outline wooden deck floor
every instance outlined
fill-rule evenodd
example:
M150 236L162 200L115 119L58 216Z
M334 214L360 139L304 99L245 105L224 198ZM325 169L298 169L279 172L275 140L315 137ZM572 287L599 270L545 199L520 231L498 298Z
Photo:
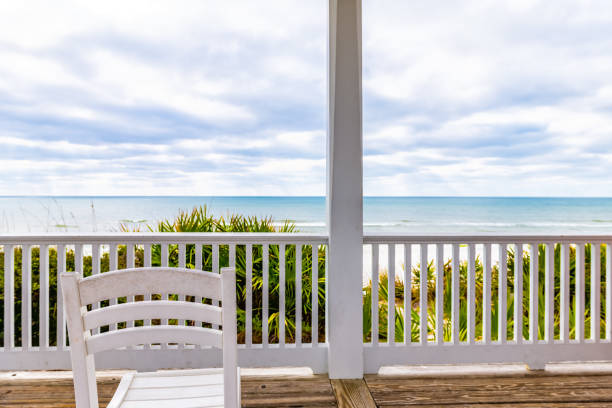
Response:
M363 380L344 381L330 380L325 376L242 377L243 406L248 407L382 407L520 407L612 407L612 373L576 374L526 373L503 376L481 376L477 375L463 376L389 376L369 375ZM61 378L31 378L0 376L0 407L47 408L60 408L74 407L72 383L70 378L65 375ZM106 374L99 378L100 405L104 406L109 401L120 379L120 375Z

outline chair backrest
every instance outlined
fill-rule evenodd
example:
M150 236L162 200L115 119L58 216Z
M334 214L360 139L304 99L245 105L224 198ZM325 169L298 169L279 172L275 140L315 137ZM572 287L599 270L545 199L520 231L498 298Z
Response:
M95 376L94 354L101 351L142 344L175 343L217 347L223 349L225 408L240 406L237 372L236 300L235 269L225 267L220 274L185 268L152 267L117 270L83 278L78 272L62 273L60 278L68 326L76 401L77 408L98 408L97 390ZM199 297L222 301L222 307L186 301L150 300L124 303L88 310L87 306L97 304L101 301L122 297L149 294L174 294ZM222 330L202 326L152 325L133 327L101 333L94 329L121 322L150 319L176 319L222 325Z

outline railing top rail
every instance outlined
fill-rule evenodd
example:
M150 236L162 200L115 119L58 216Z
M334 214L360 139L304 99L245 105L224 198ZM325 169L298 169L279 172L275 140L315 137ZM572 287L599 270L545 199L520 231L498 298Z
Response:
M204 244L211 244L215 243L228 244L269 243L273 244L284 243L315 243L324 244L328 242L328 235L299 233L174 233L142 232L118 232L116 233L85 233L81 234L65 233L9 234L0 234L0 245L13 244L102 244L115 243L124 244L128 243L141 244L150 244L167 243L176 244L180 243L191 244L195 243Z
M557 243L609 242L612 242L612 235L594 234L527 234L497 233L461 234L412 234L400 233L396 234L384 233L369 233L364 235L363 244L413 243L411 244L442 244L446 243L450 244L455 243L465 244L472 243L529 243L533 242L542 243L550 242Z

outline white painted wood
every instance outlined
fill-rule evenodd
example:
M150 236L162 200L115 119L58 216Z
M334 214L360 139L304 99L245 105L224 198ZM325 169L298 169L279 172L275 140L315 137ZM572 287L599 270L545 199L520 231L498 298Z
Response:
M388 286L387 290L388 296L387 295L388 313L388 326L387 330L388 336L388 344L392 346L395 342L395 269L395 244L390 244L388 247Z
M56 297L57 301L57 315L56 344L59 349L62 349L66 347L66 319L63 301L61 283L61 279L58 278L61 274L66 272L66 250L65 245L59 244L57 247L57 281L56 279L57 287Z
M246 312L245 323L245 343L248 347L252 345L252 338L253 326L252 322L253 310L252 306L253 292L253 276L252 272L253 268L253 248L252 244L246 244L246 260L245 258L246 265L246 307L245 314Z
M467 315L468 343L472 344L475 343L475 320L476 316L475 301L475 259L476 255L475 246L473 243L469 243L468 246L467 293Z
M550 243L546 243L545 256L545 317L544 322L545 326L544 331L546 343L554 341L554 243L548 242Z
M435 336L436 344L440 344L444 343L443 335L444 323L444 311L443 307L444 301L444 253L442 244L436 244L436 265L435 269L436 277L435 320L436 318Z
M279 247L279 318L278 329L279 345L284 348L285 342L285 321L286 309L285 305L286 280L286 248L285 244L280 244Z
M411 335L412 318L411 314L412 308L412 248L410 244L405 244L404 247L404 315L404 344L407 345L411 343L412 339Z
M152 267L150 268L133 268L116 271L112 271L99 275L90 277L82 282L80 291L82 304L90 304L116 296L132 296L147 293L167 293L191 295L200 294L204 297L214 299L219 299L219 292L220 282L212 274L184 268Z
M371 243L386 244L396 242L401 242L413 244L441 244L466 243L483 244L487 243L494 244L512 244L518 242L546 242L567 243L574 244L579 242L583 243L594 242L606 242L612 239L612 235L582 234L514 234L510 233L496 234L489 233L467 234L455 234L451 233L441 234L405 233L383 233L369 232L363 235L363 244L373 244Z
M138 406L153 407L163 403L167 407L170 400L173 407L188 406L197 399L199 406L207 406L209 400L220 406L235 408L240 407L240 396L236 330L236 297L235 268L223 268L222 275L180 268L174 269L166 268L140 269L163 271L165 276L156 275L154 279L163 284L182 278L191 279L190 271L195 272L202 282L197 287L211 283L211 278L217 281L215 299L222 298L223 308L182 301L154 301L130 302L87 312L83 300L89 297L80 290L93 287L88 282L106 280L109 286L119 289L127 285L132 278L133 269L115 271L82 279L75 273L63 273L60 277L62 281L72 346L71 351L77 408L92 408L98 406L97 399L93 355L103 351L121 348L132 345L158 343L199 344L223 349L223 375L222 388L203 385L200 390L171 387L148 387L149 392L138 391L137 375L125 380L119 388L118 397L113 399L111 406ZM177 314L184 319L191 320L200 319L206 321L208 314L216 319L222 314L223 331L208 328L185 326L155 326L135 327L93 335L88 329L113 321L146 317L160 313ZM174 312L159 312L163 307ZM115 278L119 274L123 276L123 280ZM172 376L181 375L173 372ZM196 374L186 373L191 376Z
M428 309L427 311L428 303L428 246L425 244L420 244L420 303L419 307L420 321L420 337L419 341L421 345L426 344L428 340Z
M327 223L329 235L329 250L326 257L327 312L326 324L328 328L326 335L329 346L329 378L363 378L363 354L362 283L363 260L362 255L363 218L362 169L362 106L361 83L361 0L329 0L328 92L329 100L329 114L327 146Z
M371 332L372 344L376 346L379 342L379 248L378 244L372 244L372 265L371 306L371 325L372 323Z
M152 262L151 258L152 254L152 249L151 244L145 244L143 248L143 265L146 269L152 266ZM196 246L196 269L202 269L201 261L201 246ZM144 296L144 300L148 301L152 300L152 294L147 292ZM151 319L145 319L142 325L149 326L152 324ZM200 262L199 266L198 263L197 248L200 248L200 256L199 258ZM199 303L202 303L200 298Z
M452 294L451 292L452 300L451 318L452 324L452 341L454 344L458 344L460 340L460 265L460 252L459 244L453 244L452 247Z
M269 316L269 246L266 244L262 244L262 279L263 283L262 292L262 343L265 348L269 342L269 326L268 322Z
M600 244L596 242L591 244L591 283L590 292L591 328L590 332L592 341L596 342L600 342L600 309L601 305L600 301L601 287L601 273Z
M111 400L106 408L120 408L121 404L126 396L135 375L134 373L128 373L123 375L119 384Z
M570 307L569 303L570 295L569 250L569 244L563 242L560 249L560 318L560 340L566 343L570 340L569 335L570 327L569 323Z
M530 308L529 311L529 338L531 343L537 343L538 339L538 324L539 326L538 317L538 311L539 285L538 279L539 269L539 263L538 244L533 242L529 245L530 269L529 301Z
M584 243L576 243L576 247L575 251L576 255L575 260L576 269L575 286L576 284L575 293L575 339L583 343L585 338L584 327L585 289L585 258Z
M170 325L160 325L158 326L128 328L91 336L86 340L87 350L89 354L95 354L107 350L115 349L128 346L150 344L178 343L217 347L222 348L222 335L220 330L208 328L191 327Z
M498 286L499 284L498 293L498 342L503 343L507 342L507 248L506 244L499 244L499 255Z
M22 350L29 350L32 346L32 276L31 247L28 243L22 246L22 291L21 318L22 340ZM59 316L64 316L63 309Z
M15 305L15 290L14 255L14 249L13 245L5 245L4 248L4 301L4 345L3 343L4 350L12 350L15 346L15 332L14 328Z
M608 242L605 244L606 248L606 282L606 286L605 291L606 295L606 337L605 335L606 340L612 340L612 249L611 244L612 243Z
M514 341L518 344L522 343L524 338L523 335L523 321L524 323L523 314L523 243L515 243L515 258L514 281Z
M311 342L314 347L318 345L318 296L319 292L318 287L319 282L318 281L318 245L313 243L311 247L312 252L311 279L312 290L311 299Z
M220 253L219 255L220 248L219 244L214 244L212 245L213 267L212 272L218 274L220 273L219 259ZM218 306L219 304L219 300L217 299L211 299L213 307L214 306ZM211 326L215 329L216 329L220 328L216 325Z
M485 243L483 250L483 325L482 323L483 331L483 342L487 344L491 343L491 281L492 283L491 274L491 244Z
M134 244L126 244L126 266L128 269L135 268L135 251ZM129 303L133 303L135 301L135 297L133 295L127 297L126 301ZM134 327L135 322L132 320L127 320L126 327ZM144 292L139 294L142 295L149 292ZM184 262L182 266L184 269ZM179 244L184 245L185 244ZM183 299L184 301L184 296Z
M70 351L76 404L77 408L98 408L97 386L96 382L94 356L88 353L86 342L89 336L84 327L82 317L84 308L80 301L79 286L79 278L78 273L65 273L59 276L62 281L64 303L66 312L70 344Z
M92 275L97 275L101 273L100 245L94 244L92 247ZM94 302L92 305L92 310L100 309L100 302ZM92 334L98 334L100 329L96 328L96 329L92 331ZM121 320L124 321L126 320Z
M49 348L49 305L49 256L48 245L40 245L39 250L39 321L39 348L44 350Z
M178 319L200 321L219 325L223 323L220 308L209 305L192 302L160 301L152 301L130 302L94 310L85 314L83 318L86 329L93 329L113 323L133 320L156 319Z
M109 271L118 270L118 245L115 243L111 243L109 246ZM114 305L118 303L118 298L114 297L109 300L109 305ZM113 324L109 326L109 331L117 330L117 324Z
M295 327L295 345L301 345L302 341L302 278L303 280L302 271L302 248L303 244L297 243L295 246L296 250L295 267Z

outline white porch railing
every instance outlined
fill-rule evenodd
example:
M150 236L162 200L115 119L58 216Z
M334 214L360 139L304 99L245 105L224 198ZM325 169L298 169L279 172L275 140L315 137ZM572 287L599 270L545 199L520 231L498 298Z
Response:
M364 252L369 259L364 272L364 358L366 372L376 372L381 366L403 364L442 364L492 362L523 362L540 369L546 362L612 360L612 251L612 236L485 235L473 236L373 235L364 236ZM63 307L56 282L57 272L79 270L92 275L119 268L157 265L184 266L216 271L225 266L235 266L238 274L240 365L244 367L284 366L311 366L316 373L328 370L327 329L327 298L334 295L326 287L327 236L294 234L157 234L121 233L87 235L0 236L0 262L3 280L0 364L1 369L66 369L70 368ZM202 350L186 345L150 345L102 353L97 360L98 368L128 368L195 367L220 365L220 354L214 350ZM159 321L139 321L102 329L114 330L135 325L168 323ZM142 298L169 298L174 294L143 294ZM421 280L422 265L427 265L427 279ZM108 303L140 300L136 299L108 299ZM175 320L170 324L187 324Z
M0 236L0 256L4 266L2 344L0 351L0 369L70 369L70 363L61 293L56 278L63 271L85 271L85 275L102 273L109 270L142 266L186 266L219 272L222 267L235 265L242 291L239 295L239 331L242 335L239 342L239 362L242 367L289 366L310 366L317 372L325 372L327 368L327 347L324 332L325 301L319 302L325 292L325 255L327 240L324 236L297 234L155 234L122 233L118 234L19 236ZM97 360L98 368L134 368L148 370L166 367L189 367L220 366L222 354L212 349L204 351L180 344L176 345L153 345L101 353ZM168 324L167 320L128 322L121 326ZM314 336L302 332L302 323L306 318L310 327L315 327ZM177 295L167 294L143 294L142 298L171 298ZM110 304L138 299L109 299ZM101 329L117 330L122 326ZM254 307L254 299L258 300L259 307ZM170 324L186 324L179 320Z
M542 368L546 362L612 360L612 267L611 236L482 235L478 236L419 236L369 235L363 240L372 253L371 334L364 349L366 372L375 372L383 365L412 364L495 363L523 362L535 369ZM386 288L378 288L382 269L388 277ZM428 265L427 280L419 279L424 265ZM394 300L396 307L388 308L388 301L381 296ZM386 253L386 259L381 259L381 251ZM386 333L379 333L381 325ZM392 283L399 277L401 282ZM410 308L411 313L403 313Z

